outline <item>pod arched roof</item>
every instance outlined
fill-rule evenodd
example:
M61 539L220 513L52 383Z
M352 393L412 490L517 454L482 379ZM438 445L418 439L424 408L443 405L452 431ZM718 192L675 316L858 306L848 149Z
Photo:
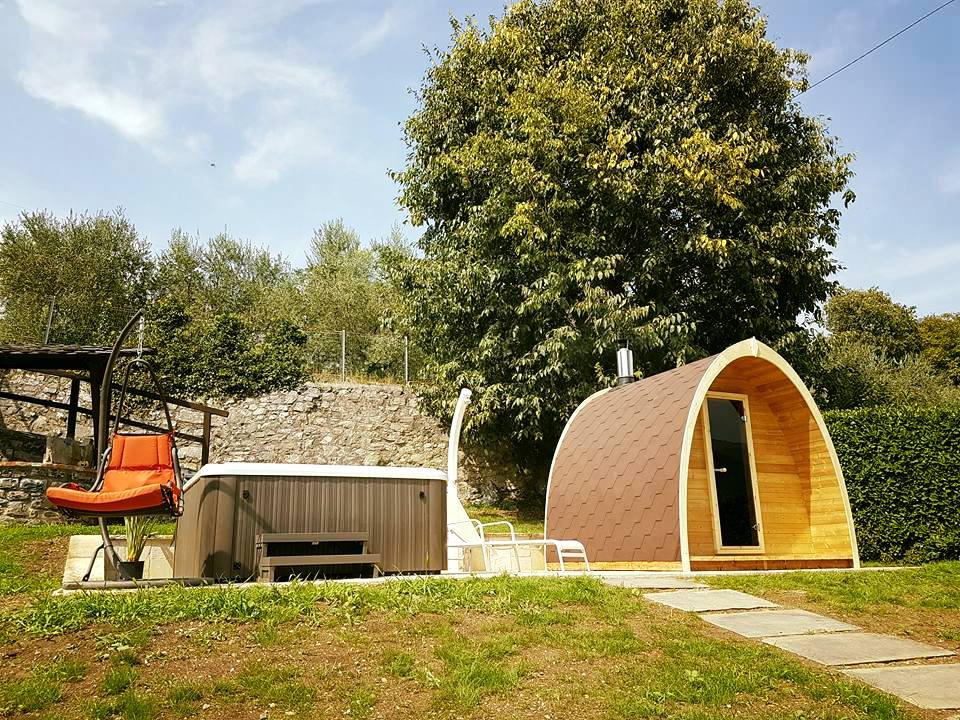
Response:
M836 454L816 404L804 384L783 357L754 338L732 345L721 353L617 388L601 391L586 399L569 419L555 451L547 488L545 526L548 537L578 539L585 543L592 561L681 563L685 570L690 570L686 522L687 473L695 424L705 397L715 379L730 364L742 358L758 358L774 365L805 400L830 450L849 518L849 506Z

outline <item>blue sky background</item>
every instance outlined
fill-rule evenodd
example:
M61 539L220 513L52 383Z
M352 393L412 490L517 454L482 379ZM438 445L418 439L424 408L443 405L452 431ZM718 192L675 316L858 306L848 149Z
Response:
M172 228L181 227L205 238L223 230L274 249L300 265L312 230L325 220L341 217L367 240L385 236L402 217L387 169L402 167L405 153L399 125L415 106L408 89L418 86L427 62L421 48L449 43L449 16L501 14L503 2L451 0L202 0L0 1L0 200L0 221L12 219L23 208L67 211L123 208L156 249L163 249ZM960 3L954 5L801 99L807 112L829 118L829 127L857 157L853 187L859 199L844 215L838 257L847 267L840 281L855 287L878 285L924 314L960 310L960 223ZM810 77L815 81L940 3L935 0L760 0L775 42L811 53Z

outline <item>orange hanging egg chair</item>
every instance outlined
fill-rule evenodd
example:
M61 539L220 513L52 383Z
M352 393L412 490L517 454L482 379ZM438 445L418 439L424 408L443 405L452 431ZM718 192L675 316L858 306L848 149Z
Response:
M176 518L182 514L182 480L175 438L175 430L162 385L152 365L142 356L143 342L143 313L139 310L124 328L114 346L108 361L101 391L98 433L98 448L105 447L112 369L124 341L136 322L140 320L140 343L137 355L125 367L110 443L100 454L95 481L88 490L74 483L47 488L47 499L65 514L74 517L93 517L99 520L103 542L94 555L84 580L88 580L97 556L102 548L122 580L130 580L114 547L107 528L107 518L161 515ZM158 433L126 433L119 430L132 370L144 370L155 387L164 410L168 432Z

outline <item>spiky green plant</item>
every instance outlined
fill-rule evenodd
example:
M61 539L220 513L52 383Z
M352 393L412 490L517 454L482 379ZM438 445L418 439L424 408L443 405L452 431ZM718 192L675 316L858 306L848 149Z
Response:
M135 562L139 560L146 545L147 540L156 534L156 523L154 518L148 516L124 517L126 542L126 558L128 562Z

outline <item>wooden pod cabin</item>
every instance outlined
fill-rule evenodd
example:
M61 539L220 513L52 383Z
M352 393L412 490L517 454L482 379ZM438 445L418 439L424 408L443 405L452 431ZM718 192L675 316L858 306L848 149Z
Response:
M820 413L807 388L786 361L771 348L753 339L734 344L720 354L619 387L600 391L583 402L569 419L555 453L547 489L545 524L547 537L577 538L585 544L591 566L612 569L719 570L859 567L857 544L847 494L838 458Z

